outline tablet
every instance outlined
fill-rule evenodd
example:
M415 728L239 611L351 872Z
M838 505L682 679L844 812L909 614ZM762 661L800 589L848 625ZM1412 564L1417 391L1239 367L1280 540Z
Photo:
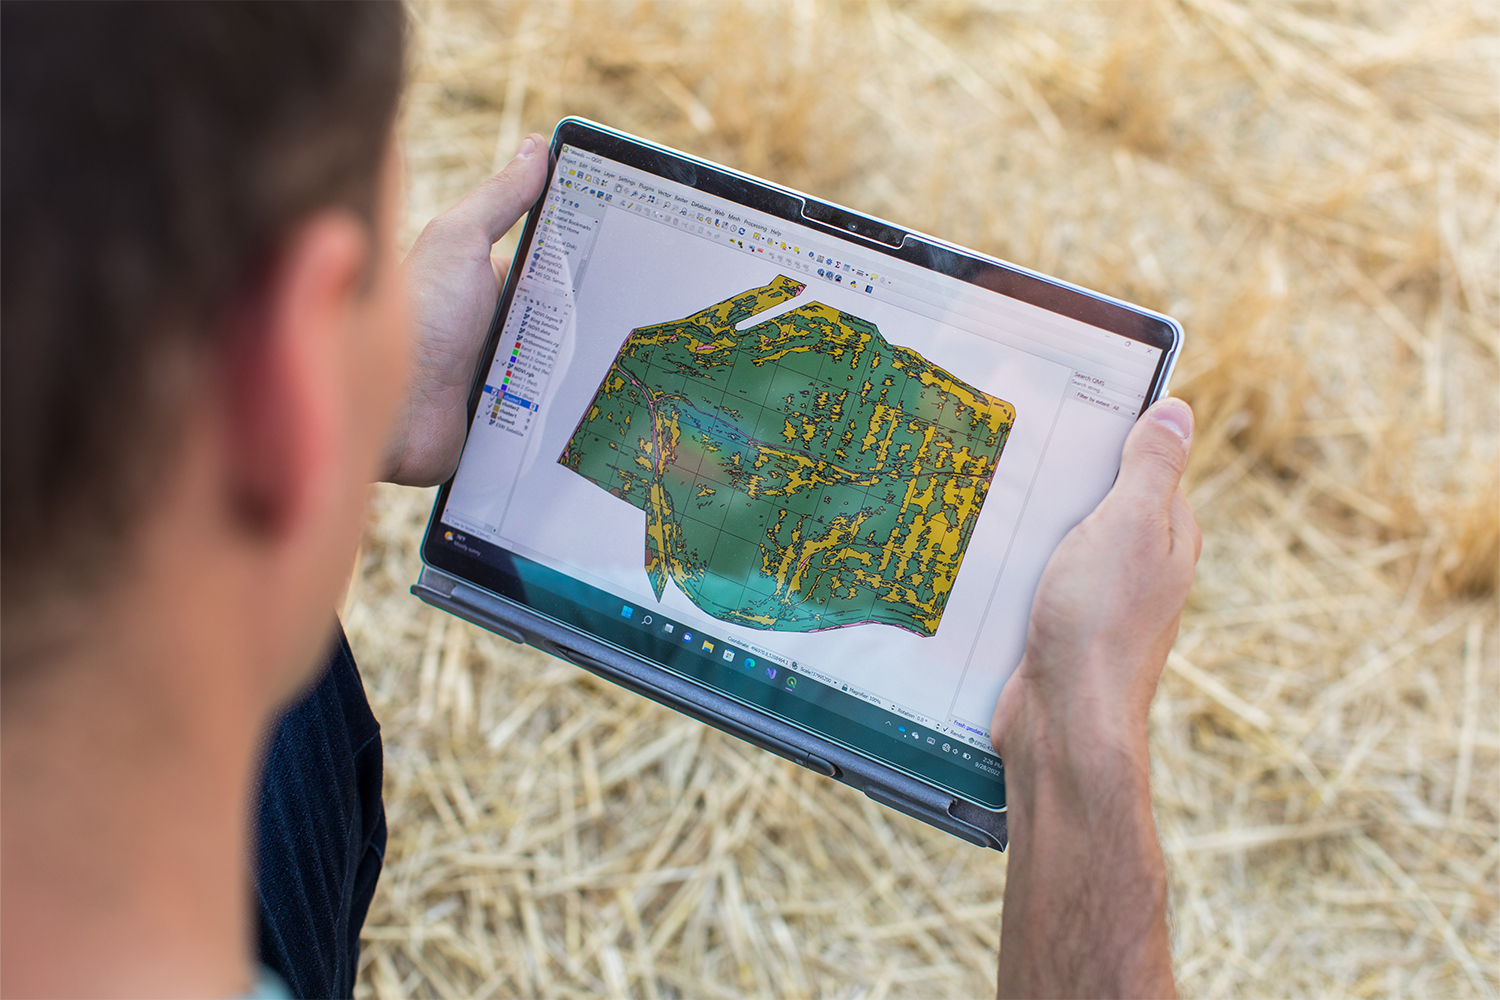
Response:
M1112 486L1131 423L1165 391L1183 336L1173 319L581 119L565 119L553 135L549 184L528 217L470 393L470 430L456 475L439 490L423 545L418 597L517 642L530 643L978 844L1004 849L1004 768L991 747L990 720L1001 688L1021 658L1034 589L1051 552Z

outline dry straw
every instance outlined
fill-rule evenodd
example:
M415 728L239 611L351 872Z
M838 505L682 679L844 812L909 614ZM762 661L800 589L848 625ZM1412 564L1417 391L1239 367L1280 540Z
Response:
M1155 803L1172 879L1174 961L1184 995L1494 995L1499 991L1500 647L1495 596L1500 549L1497 386L1500 36L1493 4L1194 2L910 4L875 2L415 5L412 83L404 118L411 224L406 235L505 160L521 135L578 112L1180 316L1191 338L1174 389L1196 406L1200 427L1188 488L1207 538L1196 587L1151 716ZM359 993L384 996L979 996L991 992L1006 862L555 661L427 609L407 595L430 493L380 488L343 614L386 736L391 849L365 932Z

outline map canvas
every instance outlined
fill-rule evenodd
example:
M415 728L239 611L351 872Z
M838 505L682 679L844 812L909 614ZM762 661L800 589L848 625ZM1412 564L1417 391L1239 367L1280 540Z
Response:
M553 379L542 400L539 427L524 442L506 435L472 435L449 505L462 504L478 519L499 525L498 535L518 551L685 622L705 626L710 618L670 580L659 604L643 568L644 510L618 500L557 462L615 357L626 331L687 315L750 288L769 284L782 272L773 265L623 213L610 213L601 225L561 355L572 360ZM1071 369L911 313L868 296L826 283L802 295L871 320L891 343L907 347L979 389L1013 404L1018 413L936 633L930 637L895 628L857 628L775 633L775 648L786 656L887 691L893 699L938 717L948 712L965 664L975 655L976 640L986 647L997 641L979 634L1004 636L1005 654L1024 637L1027 604L992 602L993 585L1008 552L1068 384ZM988 718L995 692L973 689L956 710L971 718ZM1025 587L1040 574L1046 552L1023 566L1011 566ZM1005 674L986 669L996 692ZM985 647L977 655L988 662L992 654Z
M763 319L768 310L801 296L807 286L780 274L773 281L708 306L685 318L630 330L558 461L646 514L645 569L659 601L669 577L697 606L720 620L753 628L805 632L878 622L927 636L935 633L1015 416L1015 408L968 385L909 349L891 345L872 322L820 302L804 300Z

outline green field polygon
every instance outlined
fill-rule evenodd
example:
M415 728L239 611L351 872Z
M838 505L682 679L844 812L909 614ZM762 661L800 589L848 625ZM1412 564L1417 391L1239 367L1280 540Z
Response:
M892 346L870 321L812 301L740 330L738 324L801 295L806 285L780 275L766 286L748 290L687 317L630 331L558 460L563 465L646 514L645 571L659 601L669 578L702 610L720 620L752 628L804 632L878 622L928 636L935 634L1016 415L1012 405L969 386L908 348Z

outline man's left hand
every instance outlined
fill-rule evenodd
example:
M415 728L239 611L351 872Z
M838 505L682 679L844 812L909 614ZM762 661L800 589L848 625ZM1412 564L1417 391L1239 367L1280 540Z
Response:
M405 485L429 486L445 481L456 467L466 432L467 396L475 364L497 304L503 274L491 259L491 248L539 198L545 182L548 161L546 139L534 133L522 140L516 156L509 164L424 228L402 266L411 302L415 339L410 388L404 412L399 416L386 455L384 479Z

